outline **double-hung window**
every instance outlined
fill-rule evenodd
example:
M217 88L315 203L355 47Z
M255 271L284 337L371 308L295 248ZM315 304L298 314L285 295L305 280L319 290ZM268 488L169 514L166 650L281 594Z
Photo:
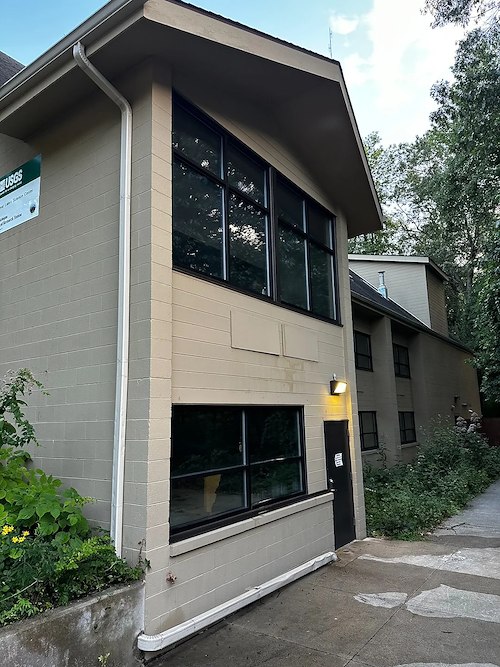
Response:
M230 285L251 294L337 322L339 318L335 282L335 233L333 215L301 191L211 119L175 96L173 119L173 260L174 266Z
M305 493L305 469L303 439L303 420L301 408L284 406L241 407L237 406L192 406L174 405L172 419L172 439L170 521L172 533L177 534L237 519L239 515L255 512Z
M371 341L369 335L358 331L354 331L355 365L357 369L372 371L373 369L371 346Z
M376 412L372 411L360 411L359 416L361 447L362 452L377 449L379 445L378 440L378 432L377 427Z
M399 412L399 418L400 432L401 444L412 443L416 441L416 432L415 425L414 412L406 411L402 412Z
M399 377L410 378L410 374L409 351L407 347L397 344L393 344L393 351L394 361L395 375Z

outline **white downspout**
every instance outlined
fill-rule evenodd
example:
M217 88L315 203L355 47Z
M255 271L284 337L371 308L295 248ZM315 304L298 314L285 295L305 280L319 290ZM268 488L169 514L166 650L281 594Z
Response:
M119 245L119 270L116 385L115 392L115 409L112 480L111 535L118 556L122 555L125 453L126 419L127 410L129 333L130 315L130 234L131 212L131 162L132 140L132 107L118 91L92 64L86 56L84 46L79 42L73 46L73 56L77 64L94 83L121 109L120 166Z

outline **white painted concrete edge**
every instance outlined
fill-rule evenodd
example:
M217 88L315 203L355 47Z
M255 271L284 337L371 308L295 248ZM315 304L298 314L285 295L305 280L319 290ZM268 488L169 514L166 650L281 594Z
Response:
M258 586L252 588L240 595L212 609L156 635L141 634L138 638L138 648L143 651L148 652L158 651L180 641L214 623L284 586L312 572L329 563L338 560L335 552L327 552L289 571Z

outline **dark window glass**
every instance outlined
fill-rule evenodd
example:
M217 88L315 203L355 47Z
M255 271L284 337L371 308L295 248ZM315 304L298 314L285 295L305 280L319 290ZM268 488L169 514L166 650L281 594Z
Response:
M356 368L369 371L373 370L371 348L371 343L370 336L361 332L354 331L355 362Z
M245 155L233 146L229 146L227 160L227 172L229 184L251 198L262 206L266 206L266 176L265 169L255 161Z
M304 203L303 198L296 192L278 182L276 196L277 214L279 219L303 231L305 222L304 213Z
M279 245L278 249L279 257L279 287L280 297L283 302L305 309L308 309L307 286L306 255L306 243L304 238L292 230L287 227L280 226L279 233Z
M303 490L301 470L301 461L294 461L288 462L284 461L280 462L253 465L251 468L251 496L252 505L256 505L285 497L302 492Z
M316 241L332 249L332 231L331 218L316 206L310 203L308 206L308 231L310 236Z
M174 110L173 133L173 148L200 166L210 171L220 178L221 172L221 137L194 116L186 111L182 107L175 105Z
M311 288L312 310L315 313L331 319L335 318L334 307L334 303L332 271L332 255L311 243L310 248L310 276Z
M203 476L172 479L171 486L170 519L171 527L174 528L180 525L195 523L217 518L224 514L245 508L245 479L243 471L226 471Z
M230 252L229 279L231 283L256 293L264 295L268 295L267 258L267 236L266 232L267 216L258 208L242 199L235 194L231 194L229 200L229 225L230 239L229 244Z
M399 412L399 422L400 428L401 444L411 443L416 442L416 433L414 416L414 412L408 412Z
M171 466L171 473L175 476L196 472L238 465L243 463L242 426L241 411L237 408L185 406L180 410L176 409L175 418L172 423L172 438L174 442L182 442L184 446L174 448L172 453Z
M198 527L231 515L254 509L258 505L304 493L304 461L302 428L299 408L288 407L177 406L173 406L172 426L171 493L171 510L170 519L173 532Z
M175 96L173 123L173 266L227 282L242 290L306 311L330 320L338 320L335 286L334 227L331 214L300 191L213 121Z
M376 416L376 412L372 411L359 411L359 417L360 431L361 447L362 451L367 451L378 448L378 437Z
M192 269L209 276L223 277L223 269L222 189L218 185L185 164L175 160L173 170L173 260L176 265Z
M247 428L250 457L251 462L259 462L300 455L300 443L299 436L298 411L294 408L252 408Z
M316 314L329 319L336 319L336 302L334 286L334 267L332 218L323 209L295 190L278 181L276 191L276 205L279 222L278 249L278 293L281 301L311 311Z
M396 376L408 378L410 377L409 352L408 348L397 344L393 345L394 360L395 372Z

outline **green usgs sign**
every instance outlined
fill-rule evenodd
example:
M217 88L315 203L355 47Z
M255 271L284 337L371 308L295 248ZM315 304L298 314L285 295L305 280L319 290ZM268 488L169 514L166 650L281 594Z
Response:
M0 234L22 223L39 215L41 155L39 155L10 172L0 177Z

